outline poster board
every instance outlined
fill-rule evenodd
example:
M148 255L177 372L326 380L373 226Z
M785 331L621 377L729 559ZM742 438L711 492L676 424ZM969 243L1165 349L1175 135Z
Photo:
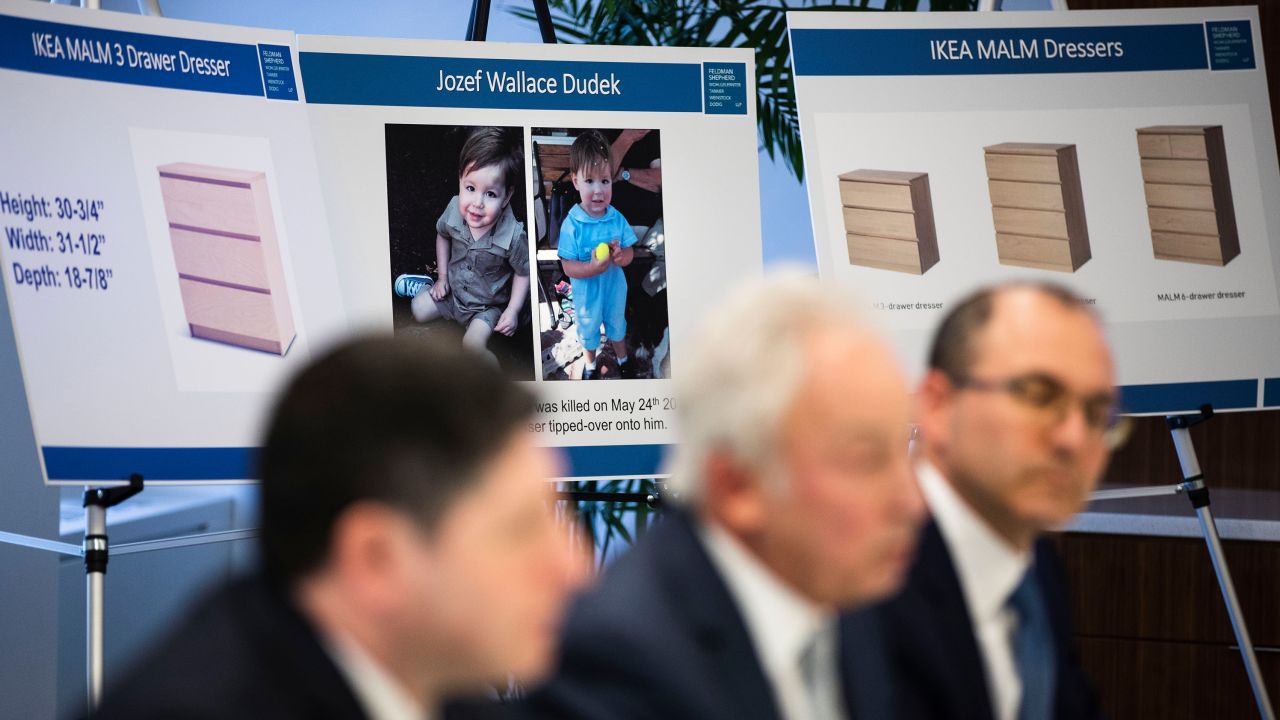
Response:
M331 289L339 282L329 243L311 137L296 75L292 33L202 24L22 2L0 4L0 77L9 109L0 120L5 162L0 162L0 261L45 482L75 484L144 475L148 482L230 480L248 478L262 418L279 383L347 330L345 310Z
M416 322L393 282L399 274L435 275L433 235L444 209L430 202L459 193L458 151L476 127L505 127L522 148L522 178L509 201L511 240L522 232L531 268L519 331L489 346L541 399L535 428L546 445L564 448L566 478L655 477L675 436L672 379L704 309L735 281L761 272L752 55L747 50L602 48L327 38L8 1L0 3L0 79L15 110L0 120L6 162L0 164L0 265L46 484L116 483L138 472L150 483L239 482L253 477L256 446L275 393L292 373L351 332L429 333L448 321ZM630 245L624 299L613 304L599 340L601 382L580 381L584 355L578 319L592 307L564 270L545 212L553 188L565 213L577 202L566 165L574 139L589 129L600 129L615 148L625 134L614 205L632 202L616 239ZM629 348L636 378L619 379L618 348ZM498 90L486 73L505 73Z
M413 334L439 332L438 324L464 329L468 322L415 320L410 299L394 293L395 278L406 273L438 274L435 244L438 225L459 188L461 146L478 127L498 127L523 146L524 179L510 205L528 236L530 280L519 331L488 343L502 366L535 385L541 411L533 426L544 444L564 449L566 478L656 477L666 448L675 442L673 379L705 309L737 281L761 273L753 56L750 50L606 47L361 39L302 35L298 38L302 76L342 281L342 296L354 324ZM613 177L612 204L632 230L634 258L625 271L625 308L594 310L586 303L591 289L565 274L567 231L554 210L576 204L568 158L576 140L589 130L601 130L614 149L633 138L617 171L628 175ZM620 378L614 342L622 335L637 378ZM598 342L597 380L581 381L585 348ZM626 325L611 329L610 313Z
M982 284L1013 279L1050 280L1074 289L1103 315L1116 353L1118 378L1127 411L1154 414L1191 410L1206 402L1221 410L1280 406L1280 320L1275 283L1280 271L1280 182L1256 8L949 14L792 12L788 18L819 272L860 290L918 373L933 329L950 303Z

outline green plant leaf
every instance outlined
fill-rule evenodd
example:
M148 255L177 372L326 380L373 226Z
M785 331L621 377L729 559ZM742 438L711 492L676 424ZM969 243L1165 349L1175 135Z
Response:
M868 0L848 0L840 2L737 0L548 0L557 37L562 42L608 45L748 47L756 49L757 118L760 147L772 159L781 159L798 180L803 180L804 172L785 14L790 10L916 11L920 0L884 0L883 8L872 8ZM931 0L930 7L934 11L976 10L977 0ZM530 7L509 7L509 11L519 19L536 24L536 13Z

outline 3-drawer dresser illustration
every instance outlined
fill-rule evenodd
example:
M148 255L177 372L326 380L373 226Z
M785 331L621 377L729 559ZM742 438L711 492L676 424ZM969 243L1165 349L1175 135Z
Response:
M863 169L859 169L839 175L839 187L850 264L917 274L922 274L939 261L939 254L927 173Z
M1239 241L1228 171L1222 126L1155 126L1137 129L1137 138L1154 254L1159 259L1223 266L1240 253Z
M265 173L188 163L175 163L158 167L159 177L182 300L191 336L282 355L286 354L295 337L295 326L288 297Z
M1091 258L1076 149L1075 144L1027 143L1002 143L984 148L999 261L1003 264L1069 272L1074 272Z

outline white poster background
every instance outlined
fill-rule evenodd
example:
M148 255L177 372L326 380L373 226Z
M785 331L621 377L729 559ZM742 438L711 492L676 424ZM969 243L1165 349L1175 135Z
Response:
M1280 182L1256 8L1200 8L1175 10L988 13L788 13L789 29L948 29L1074 27L1165 24L1248 19L1252 25L1256 69L1026 74L833 76L797 75L796 87L819 271L857 288L869 304L910 305L911 309L877 311L914 373L922 370L930 334L948 304L983 284L1014 278L1034 278L1063 283L1095 302L1107 323L1117 358L1119 385L1137 385L1268 378L1280 375L1280 317L1277 313L1276 278L1280 273L1274 239L1280 230ZM1153 259L1135 136L1137 127L1177 124L1222 124L1242 253L1224 268ZM1076 143L1092 257L1073 274L999 265L982 147L1001 142ZM838 197L838 175L860 167L929 172L941 261L921 277L849 264ZM1242 300L1160 303L1158 293L1244 291ZM943 309L914 310L915 303L942 303Z

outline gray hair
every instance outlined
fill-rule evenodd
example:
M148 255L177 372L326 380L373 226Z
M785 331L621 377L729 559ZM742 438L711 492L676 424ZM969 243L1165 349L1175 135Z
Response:
M843 327L865 333L869 328L856 297L801 271L790 270L765 274L763 278L742 285L704 315L696 344L675 371L678 402L678 442L671 465L670 487L686 504L699 505L703 497L705 464L713 452L723 452L742 465L770 473L776 460L781 426L806 376L806 342L820 331Z

